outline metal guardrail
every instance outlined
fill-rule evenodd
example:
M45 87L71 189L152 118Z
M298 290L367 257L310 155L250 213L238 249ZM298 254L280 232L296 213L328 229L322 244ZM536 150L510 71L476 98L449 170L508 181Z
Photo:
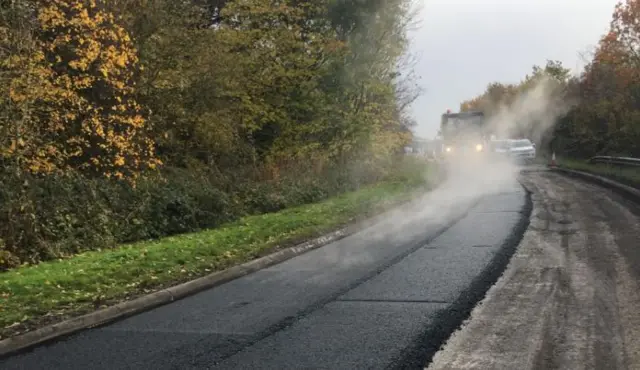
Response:
M624 166L635 166L640 167L640 158L624 157L602 156L596 156L591 158L587 161L588 163L601 164L615 165Z

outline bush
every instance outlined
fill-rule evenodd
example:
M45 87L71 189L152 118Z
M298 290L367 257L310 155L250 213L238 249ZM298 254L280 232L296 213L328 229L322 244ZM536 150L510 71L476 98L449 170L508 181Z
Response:
M118 242L127 242L155 238L207 228L211 228L239 217L242 213L235 211L229 195L211 183L206 175L201 173L191 174L185 171L173 171L157 177L144 179L135 189L127 186L123 186L121 198L113 200L113 204L118 205L117 212L122 217L121 228L122 232L118 236ZM126 196L126 201L121 201Z
M37 177L7 172L1 173L3 185L0 189L0 269L7 269L25 263L35 264L41 261L70 256L85 251L112 248L121 243L150 239L216 227L246 215L273 212L286 208L314 202L385 179L416 186L424 181L424 164L408 159L398 163L376 163L370 160L353 163L347 168L329 167L318 173L304 167L291 169L274 179L249 179L227 178L210 170L165 169L162 174L151 176L141 180L133 187L125 183L98 179L89 179L78 175Z
M12 267L6 260L34 263L48 259L67 256L90 249L104 248L116 242L113 231L117 229L117 222L103 195L105 185L79 177L59 177L53 176L42 178L3 173L3 185L0 189L0 237L4 243L5 260L2 267Z

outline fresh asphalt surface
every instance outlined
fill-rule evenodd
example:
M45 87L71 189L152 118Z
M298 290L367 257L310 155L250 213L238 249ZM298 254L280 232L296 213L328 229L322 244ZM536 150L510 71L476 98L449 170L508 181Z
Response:
M274 369L324 368L330 369L379 368L422 368L450 333L456 328L503 270L527 223L530 204L527 192L514 182L491 194L455 202L456 206L447 208L445 201L429 213L414 209L339 241L185 299L103 327L89 330L0 361L1 369L204 369L210 368L233 369L257 368Z

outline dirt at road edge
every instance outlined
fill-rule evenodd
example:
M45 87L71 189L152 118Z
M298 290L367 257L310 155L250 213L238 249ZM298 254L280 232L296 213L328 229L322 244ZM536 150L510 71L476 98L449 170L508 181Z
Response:
M577 181L548 171L523 173L522 182L532 194L533 208L530 224L517 251L502 276L473 311L469 320L457 331L434 357L428 369L640 369L640 259L640 253L632 253L640 247L640 218L611 193L597 186Z

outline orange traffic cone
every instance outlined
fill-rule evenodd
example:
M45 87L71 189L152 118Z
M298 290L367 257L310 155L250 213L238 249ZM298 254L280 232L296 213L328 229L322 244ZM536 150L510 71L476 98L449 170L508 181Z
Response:
M552 152L551 160L549 166L552 167L556 167L556 157L555 152L556 151Z

